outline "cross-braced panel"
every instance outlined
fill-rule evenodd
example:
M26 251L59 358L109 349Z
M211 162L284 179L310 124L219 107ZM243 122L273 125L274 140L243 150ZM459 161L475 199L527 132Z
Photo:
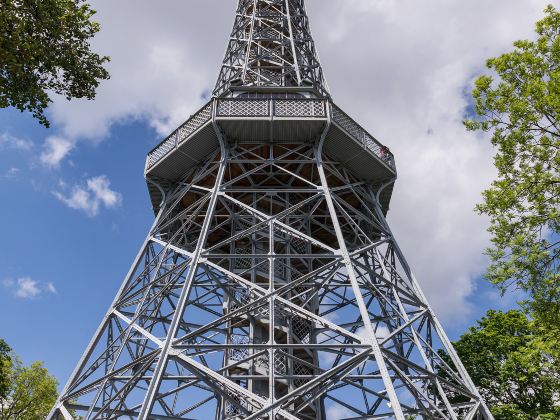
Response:
M320 153L315 144L258 145L238 143L210 157L169 190L159 216L135 264L80 365L63 392L53 418L120 419L266 419L397 418L472 419L484 413L480 397L457 358L409 270L388 227L377 198L378 189L355 178L343 166Z

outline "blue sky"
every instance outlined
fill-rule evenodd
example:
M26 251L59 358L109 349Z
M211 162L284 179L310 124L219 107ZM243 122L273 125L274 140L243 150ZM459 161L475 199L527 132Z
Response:
M66 377L101 319L144 238L153 218L143 176L143 161L155 138L154 131L139 122L115 127L111 131L110 141L76 150L72 157L55 170L46 169L38 162L33 150L18 150L3 148L0 154L0 173L6 173L11 168L20 168L14 177L0 179L0 189L4 198L0 215L2 221L3 242L0 263L1 271L0 318L4 320L0 334L26 362L42 359L60 381ZM82 211L71 209L55 197L61 179L84 186L88 178L104 175L111 180L111 187L122 194L122 204L112 209L102 208L97 216L93 217ZM46 134L31 118L15 112L3 111L0 115L1 122L11 126L11 132L25 133L25 139L36 141ZM32 287L25 287L26 279L37 283ZM50 283L56 291L49 290Z
M0 225L3 239L0 246L0 334L27 363L40 359L63 384L104 314L140 246L153 218L143 175L146 152L202 103L202 95L212 87L233 17L234 0L220 0L224 6L217 14L216 8L203 0L188 2L170 0L164 9L147 0L114 2L99 0L93 2L103 27L94 48L112 56L112 79L101 87L95 103L69 102L57 98L49 112L53 127L45 130L28 115L10 109L0 110ZM454 0L443 6L436 0L427 0L420 8L414 1L308 0L308 7L318 48L335 101L395 152L400 175L390 214L390 222L430 299L448 328L449 335L454 339L490 307L508 307L516 302L514 297L501 298L481 278L486 262L481 253L488 242L485 220L472 212L482 189L492 180L491 149L486 138L464 132L460 119L469 105L464 93L482 68L485 58L506 50L514 39L528 36L546 1L516 0L488 5L482 0L467 4ZM213 26L205 24L214 13ZM132 3L136 14L129 20ZM478 13L484 3L486 15Z

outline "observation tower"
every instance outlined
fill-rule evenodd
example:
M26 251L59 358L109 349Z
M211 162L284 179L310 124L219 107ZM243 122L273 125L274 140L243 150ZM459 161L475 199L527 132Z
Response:
M397 173L393 154L333 102L316 52L303 0L239 0L233 30L211 100L148 154L144 172L156 218L126 278L48 418L53 419L234 420L279 419L333 420L340 419L488 419L492 418L429 305L400 250L385 219Z

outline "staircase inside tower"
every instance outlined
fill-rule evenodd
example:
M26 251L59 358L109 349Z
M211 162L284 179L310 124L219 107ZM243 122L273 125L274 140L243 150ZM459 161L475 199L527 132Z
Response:
M322 94L328 94L326 85L311 36L307 17L302 0L240 0L230 41L214 93L217 97L227 93L229 89L237 87L260 87L264 86L287 87L311 87Z
M225 375L250 391L267 400L272 392L277 399L295 391L318 373L319 362L317 352L304 346L314 343L317 335L313 323L292 313L280 305L272 304L263 298L262 305L257 303L252 311L233 316L227 324L223 365ZM314 262L308 257L318 251L307 241L289 231L277 228L246 212L233 210L226 202L217 204L216 215L224 221L219 230L211 232L209 241L224 245L212 248L212 255L220 254L228 258L215 259L216 263L243 279L271 291L282 288L290 288L283 296L295 304L313 313L318 314L318 299L313 287L303 283L291 289L290 284L313 270ZM298 146L287 145L283 146L242 144L232 148L233 156L226 172L227 193L254 210L270 216L280 214L308 197L296 191L304 183L288 173L281 173L270 164L262 165L270 156L286 154L292 148L297 150ZM224 287L224 315L232 314L256 300L249 289L240 287L237 281L229 287ZM307 403L305 394L293 400L291 409L301 408L298 414L301 419L323 420L321 399ZM242 419L247 415L243 402L224 399L217 417L227 419ZM312 237L313 222L294 214L293 219L302 233ZM295 170L301 178L310 176L311 161L306 164L287 164L285 170ZM301 209L302 215L311 210L308 206ZM244 156L252 155L252 161Z
M301 378L313 376L318 365L317 354L312 350L288 347L288 345L310 343L314 335L311 322L290 315L276 307L273 308L273 325L271 329L271 308L267 305L259 308L255 316L242 316L231 321L228 333L228 344L268 344L272 339L277 347L270 351L257 349L241 351L231 347L224 365L233 367L228 369L229 374L250 377L247 385L249 389L264 398L268 398L271 391L276 393L277 399L298 388L309 379ZM230 270L267 289L272 281L275 288L284 286L310 270L306 262L293 258L275 259L272 268L265 258L258 258L253 255L267 256L271 241L274 245L274 253L287 255L310 254L309 245L288 234L273 238L265 234L254 233L249 237L231 244L230 254L241 256L231 262ZM316 299L306 302L308 295L304 285L296 288L290 293L296 296L293 301L309 311L317 312ZM253 226L256 221L237 217L232 224L232 236ZM228 299L226 303L226 312L237 309L240 303L247 303L248 296L241 294ZM285 209L290 204L279 197L272 196L267 200L263 201L261 205ZM316 403L306 407L300 414L304 419L319 419ZM224 409L226 418L242 418L243 413L239 412L232 404L227 402ZM296 401L295 406L304 403L302 395L302 400ZM273 383L271 387L271 369L273 369ZM291 197L282 197L288 201Z
M226 343L228 347L224 361L229 377L241 377L238 383L267 400L272 391L279 398L297 389L315 373L318 365L317 354L313 350L289 347L289 345L310 343L314 335L312 322L293 316L277 307L272 308L273 320L271 321L271 308L268 304L260 307L251 315L244 314L234 318L229 322ZM260 235L256 233L250 237L230 245L230 254L239 256L230 263L230 271L268 289L272 280L275 288L282 287L309 270L304 263L289 259L275 259L273 270L264 258L255 257L256 254L266 256L271 239L269 235ZM280 241L275 237L275 254L308 254L307 245L287 235ZM240 292L233 290L226 300L224 314L230 313L251 301L247 291ZM293 301L309 311L317 312L316 299L306 302L308 295L305 286L298 286L292 291ZM226 401L223 408L224 418L231 419L241 419L245 414L231 403ZM300 413L301 419L320 419L317 403L305 407ZM239 218L232 223L233 235L250 227L256 222ZM304 404L303 395L300 401L296 400L293 407ZM236 348L235 345L252 345L252 348ZM272 339L274 343L274 349L267 349ZM283 206L280 201L274 205ZM259 348L259 344L267 346Z

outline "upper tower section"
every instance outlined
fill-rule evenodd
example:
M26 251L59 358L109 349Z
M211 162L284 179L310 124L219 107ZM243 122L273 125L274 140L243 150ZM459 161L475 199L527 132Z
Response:
M333 162L337 162L364 182L379 185L386 185L380 198L383 209L387 211L396 174L395 160L392 153L332 101L314 45L303 0L239 0L234 26L213 95L208 102L148 153L145 169L154 210L160 207L164 185L175 185L190 171L202 164L208 156L224 144L285 144L294 145L320 142L322 152Z
M280 88L284 90L310 90L320 97L330 97L329 92L317 54L311 34L303 0L239 0L235 21L221 69L213 94L217 97L228 96L237 90L274 90Z

